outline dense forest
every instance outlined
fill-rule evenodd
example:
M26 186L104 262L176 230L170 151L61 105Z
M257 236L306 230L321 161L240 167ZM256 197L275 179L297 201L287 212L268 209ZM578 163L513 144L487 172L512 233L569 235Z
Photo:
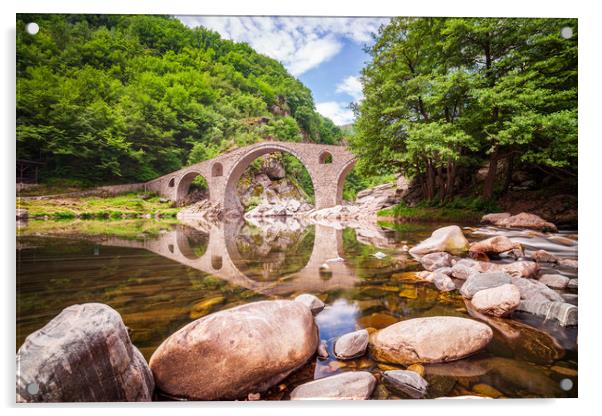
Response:
M165 16L79 15L17 15L17 158L44 162L40 180L69 179L89 184L145 181L192 163L207 159L229 149L267 139L335 144L341 140L341 130L316 111L310 90L289 74L280 63L256 52L247 45L222 39L217 33L203 28L190 29L174 18ZM30 21L36 21L42 29L34 36L27 34L23 27Z
M425 200L448 201L460 193L474 192L475 173L480 169L487 171L478 192L487 200L507 191L513 172L520 168L533 170L556 181L576 183L577 167L577 21L573 19L427 18L395 18L386 26L381 28L372 46L367 49L373 61L363 70L362 80L365 99L354 107L358 118L354 126L353 150L359 157L358 167L364 175L400 171L419 180Z
M316 112L310 90L288 73L281 63L255 52L250 46L222 39L217 33L203 28L191 29L169 16L111 15L18 15L17 29L17 158L43 162L41 181L69 180L92 184L145 181L236 147L267 139L337 144L349 140L359 164L346 180L345 197L350 200L358 190L404 174L421 188L421 199L443 203L468 194L488 200L506 193L514 172L528 169L533 177L543 177L575 187L577 174L577 25L576 19L437 18L395 18L380 29L366 50L372 59L361 73L364 99L354 105L356 123L340 128ZM287 171L311 195L311 181L303 166L292 157L283 157ZM37 21L42 29L34 37L22 30L28 21ZM484 172L482 182L476 182L477 172Z

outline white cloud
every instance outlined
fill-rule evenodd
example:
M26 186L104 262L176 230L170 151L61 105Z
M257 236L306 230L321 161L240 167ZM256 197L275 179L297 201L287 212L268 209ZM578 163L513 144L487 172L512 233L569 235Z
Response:
M331 101L318 103L317 102L316 107L317 111L324 116L331 119L334 123L334 124L339 126L352 123L354 120L354 114L352 110L348 107L348 104L339 102Z
M280 61L293 75L298 76L328 60L340 52L343 46L342 38L347 38L359 44L364 44L370 42L372 33L376 33L380 25L386 23L389 19L375 18L332 18L302 17L232 17L177 16L183 23L190 27L203 26L216 31L226 38L239 42L246 42L257 51Z
M349 76L337 85L336 92L340 92L345 93L353 97L354 101L361 101L363 98L362 85L359 76Z

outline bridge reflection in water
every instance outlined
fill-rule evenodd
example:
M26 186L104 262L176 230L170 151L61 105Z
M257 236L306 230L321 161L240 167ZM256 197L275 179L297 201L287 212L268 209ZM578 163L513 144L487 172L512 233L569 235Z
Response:
M342 229L320 224L315 224L313 247L308 261L300 270L281 276L276 280L268 280L253 278L249 272L245 272L245 264L249 262L239 251L237 239L245 222L240 221L195 224L194 228L181 225L170 231L165 231L156 238L140 241L135 241L112 237L102 240L102 245L144 249L187 266L264 295L282 295L298 292L309 292L320 293L335 289L344 289L353 287L358 280L355 271L344 262ZM308 225L295 223L293 227L287 223L283 223L283 229L294 229L300 232ZM206 242L206 248L202 254L194 240ZM327 270L323 270L324 263L328 265Z

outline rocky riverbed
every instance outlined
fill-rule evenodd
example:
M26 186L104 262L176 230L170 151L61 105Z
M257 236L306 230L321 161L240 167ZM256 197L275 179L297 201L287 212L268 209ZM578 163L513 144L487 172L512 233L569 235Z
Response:
M356 249L345 248L321 261L315 242L325 241L331 227L315 221L316 233L312 255L301 262L307 265L291 275L274 274L276 279L236 295L236 302L228 302L237 284L255 284L271 276L247 272L244 263L231 253L238 271L254 279L248 283L241 280L193 306L188 323L169 329L152 349L143 348L144 358L135 345L142 332L152 333L160 321L153 318L141 326L115 297L108 302L126 313L122 316L107 304L91 303L70 306L24 340L17 353L17 401L122 401L177 400L341 399L345 400L458 397L563 397L573 391L560 388L560 380L577 381L575 328L578 323L577 306L578 270L576 233L558 232L555 226L529 214L505 215L486 216L481 227L440 226L419 240L404 239L404 230L392 240L376 225L354 221L339 225L339 230L353 230ZM307 223L299 222L295 232L283 222L271 220L261 233L233 239L239 253L252 249L252 259L269 258L273 267L285 267L286 253L302 250ZM191 244L191 236L176 234L174 239L188 260L193 258L181 246L184 237ZM210 249L215 231L211 230L209 240L193 237ZM90 373L98 375L100 382L87 382ZM299 281L298 289L280 289ZM360 254L360 247L372 247L368 253ZM312 287L313 273L321 284ZM339 270L352 280L340 280ZM257 299L253 293L271 293ZM127 299L132 295L120 294L118 299ZM135 312L139 321L145 312Z

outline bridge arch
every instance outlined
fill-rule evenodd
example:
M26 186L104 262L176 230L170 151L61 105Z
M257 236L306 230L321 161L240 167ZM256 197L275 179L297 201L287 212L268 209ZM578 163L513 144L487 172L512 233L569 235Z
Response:
M344 188L345 180L349 173L351 172L355 165L355 160L351 160L344 165L337 174L336 179L336 205L342 204L343 198L343 192Z
M241 177L253 161L262 156L271 153L278 152L287 153L298 159L306 168L310 176L315 193L316 185L316 181L313 173L303 155L288 147L276 143L268 145L259 146L243 154L236 160L232 164L230 169L225 176L225 198L223 206L226 212L236 211L235 212L243 213L243 208L237 194L237 186Z
M208 185L209 181L205 174L198 170L189 170L183 174L177 183L176 193L175 197L175 201L179 202L183 200L188 194L192 183L198 175L199 176L203 177ZM211 191L210 186L208 186L207 189L209 193L209 197L211 197Z

